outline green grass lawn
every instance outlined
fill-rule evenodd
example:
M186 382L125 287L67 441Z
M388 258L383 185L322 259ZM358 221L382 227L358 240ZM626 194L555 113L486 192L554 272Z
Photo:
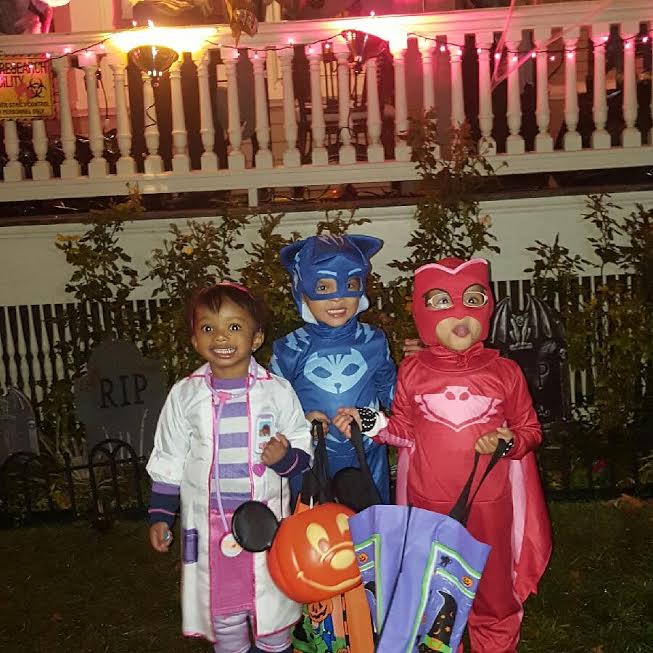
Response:
M158 555L149 548L145 524L122 522L106 533L99 533L84 524L0 532L0 558L3 570L0 585L0 650L4 653L208 653L213 649L206 643L184 639L180 633L178 547L172 555ZM520 653L653 653L653 505L557 504L552 507L555 541L553 561L541 585L541 592L527 603Z

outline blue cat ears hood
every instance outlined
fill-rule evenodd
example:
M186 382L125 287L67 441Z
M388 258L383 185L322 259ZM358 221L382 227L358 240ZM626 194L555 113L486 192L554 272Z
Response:
M298 311L303 320L310 323L316 323L314 318L303 301L304 295L313 300L352 296L360 298L358 313L366 310L369 305L365 292L365 286L370 267L370 258L383 247L383 241L374 237L362 235L342 235L323 234L295 242L283 248L280 253L281 262L292 278L292 287L293 297ZM317 280L327 277L337 279L337 293L316 295ZM348 290L347 282L353 275L361 278L361 287L359 291Z

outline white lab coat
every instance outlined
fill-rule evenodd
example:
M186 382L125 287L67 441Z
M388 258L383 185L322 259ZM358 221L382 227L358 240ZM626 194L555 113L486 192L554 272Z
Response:
M196 529L198 534L197 562L182 563L182 614L184 635L202 636L214 642L210 600L209 535L209 478L214 452L211 391L205 377L208 364L174 385L169 394L159 417L153 450L146 468L153 481L181 486L181 529ZM311 452L310 426L305 417L299 401L288 381L270 373L256 363L250 368L255 372L249 391L250 427L250 474L254 500L265 502L278 518L282 518L281 491L283 486L283 516L288 516L290 509L290 490L287 482L268 467L261 477L251 472L251 466L260 460L252 446L258 415L274 415L276 430L284 434L292 446ZM300 619L301 607L283 595L269 576L265 552L254 554L254 568L257 635L262 636L287 628Z

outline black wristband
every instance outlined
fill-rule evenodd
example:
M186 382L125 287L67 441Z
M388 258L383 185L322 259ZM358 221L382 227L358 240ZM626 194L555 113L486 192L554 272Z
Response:
M361 431L365 433L369 432L374 428L378 414L376 410L366 407L357 407L361 420Z

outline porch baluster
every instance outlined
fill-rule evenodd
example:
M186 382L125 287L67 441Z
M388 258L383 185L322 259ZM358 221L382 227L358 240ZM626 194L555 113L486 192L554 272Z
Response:
M432 40L424 38L418 38L417 42L422 58L423 96L423 110L425 115L435 109L434 71L433 72L434 61L437 61L435 54L437 46ZM438 144L433 144L433 154L436 158L440 158L440 149Z
M193 53L193 60L197 68L199 96L200 122L200 134L204 151L201 156L201 167L202 171L213 171L217 170L218 164L217 156L214 150L215 140L215 133L209 83L209 74L208 67L210 51L205 49L198 52Z
M267 56L266 51L258 52L249 49L248 55L253 67L255 99L255 107L256 135L259 148L255 155L255 166L258 168L268 169L273 167L272 153L269 147L270 143L270 131L266 90L265 67Z
M4 179L6 182L13 181L22 181L25 177L25 173L22 165L18 159L19 155L19 141L16 121L7 119L4 123L4 133L5 149L8 159L8 161L4 168Z
M12 327L10 315L10 311L14 311L14 316L17 309L9 307L0 308L0 321L2 321L2 326L6 335L6 345L4 350L4 354L0 360L6 361L4 368L4 375L3 384L7 387L12 385L18 387L19 385L18 381L19 367L16 359L17 355L13 337L12 336ZM15 121L5 121L5 130L9 122L14 122L15 129ZM10 181L18 181L13 179Z
M593 118L595 126L591 139L592 149L608 149L611 145L611 137L605 128L607 120L606 74L605 69L606 44L609 37L609 25L605 24L600 26L594 25L592 39L594 48L593 93Z
M117 176L133 176L136 171L135 161L131 155L132 137L130 117L127 103L126 71L127 61L125 55L116 55L110 58L110 66L113 73L116 104L116 116L117 140L120 151L120 157L116 164Z
M368 134L367 157L369 163L382 163L384 160L384 149L380 141L382 126L382 121L380 109L378 82L378 65L376 57L372 57L367 61L365 70L366 80L367 102L367 130Z
M311 92L311 119L312 141L312 161L313 165L328 165L328 152L324 145L326 134L320 72L322 60L322 50L320 46L308 47L307 54L309 61Z
M566 33L564 38L565 78L565 106L564 115L567 131L564 136L564 151L577 151L582 149L582 140L577 128L579 117L578 92L577 85L577 63L576 48L579 36L579 29L575 28Z
M157 114L151 78L146 74L142 74L143 86L143 101L145 126L144 131L147 154L144 164L145 174L159 174L163 172L163 162L162 158L159 154L159 132L157 120Z
M32 120L32 127L33 145L37 160L32 169L32 176L34 180L43 180L50 179L52 175L52 166L46 158L48 149L48 139L44 120L40 119Z
M406 140L408 129L408 120L406 86L405 71L405 55L406 47L405 38L400 41L392 41L390 45L393 58L395 90L395 161L406 162L410 161L411 155L411 149Z
M281 63L283 91L284 125L286 140L286 149L283 155L283 165L289 167L298 167L301 163L299 150L297 148L297 136L298 134L295 110L295 100L292 73L292 65L294 54L294 48L287 48L278 52Z
M92 157L88 166L88 177L93 178L102 178L107 176L109 172L108 162L104 158L104 136L102 128L98 95L98 81L97 77L98 65L96 56L89 51L80 56L80 61L84 72L87 98L89 141Z
M172 133L173 149L172 170L176 173L187 173L190 169L190 159L188 153L188 140L185 117L181 80L181 70L182 60L179 59L171 66L170 73L171 108L172 120Z
M481 137L479 141L479 151L486 155L492 155L496 154L496 140L492 137L493 121L494 118L492 106L491 71L491 64L490 49L493 44L493 34L479 34L476 39L478 58L479 74L479 126L481 133Z
M236 65L240 54L238 50L233 50L223 57L226 72L227 80L228 120L228 134L231 148L228 155L228 165L229 169L242 170L245 168L245 157L241 150L242 136L240 114L239 100Z
M507 85L507 121L509 132L506 144L506 150L507 154L523 154L525 151L525 143L523 138L520 133L522 117L520 88L519 69L518 61L519 57L519 47L521 40L521 35L512 34L506 44L507 51L505 64L508 70Z
M535 28L533 37L534 45L536 52L536 119L538 130L535 141L535 151L544 153L553 151L553 139L549 131L550 123L549 86L548 52L547 48L551 33L550 28Z
M351 109L350 86L349 49L343 44L339 43L334 47L334 51L337 61L338 93L339 115L339 138L341 145L339 149L339 164L351 164L356 162L356 152L354 147L351 142L351 122L350 117Z
M622 135L622 143L624 147L641 147L641 134L635 126L638 108L637 97L635 52L636 48L636 40L632 37L639 32L639 24L626 23L621 25L621 35L624 42L624 71L623 94L623 114L625 125Z
M59 96L59 116L62 148L64 155L64 159L61 165L61 178L66 179L70 179L79 177L81 173L80 164L75 158L76 142L73 125L68 83L68 75L70 68L70 62L69 57L65 56L53 60L53 66L57 76Z
M462 47L453 44L449 46L451 86L451 119L453 128L458 129L465 121L465 111L462 66ZM462 35L450 35L451 42L460 43L465 39Z
M435 108L435 99L434 82L433 67L434 55L436 46L434 42L427 39L418 38L417 42L421 54L422 60L423 90L423 106L424 114Z

